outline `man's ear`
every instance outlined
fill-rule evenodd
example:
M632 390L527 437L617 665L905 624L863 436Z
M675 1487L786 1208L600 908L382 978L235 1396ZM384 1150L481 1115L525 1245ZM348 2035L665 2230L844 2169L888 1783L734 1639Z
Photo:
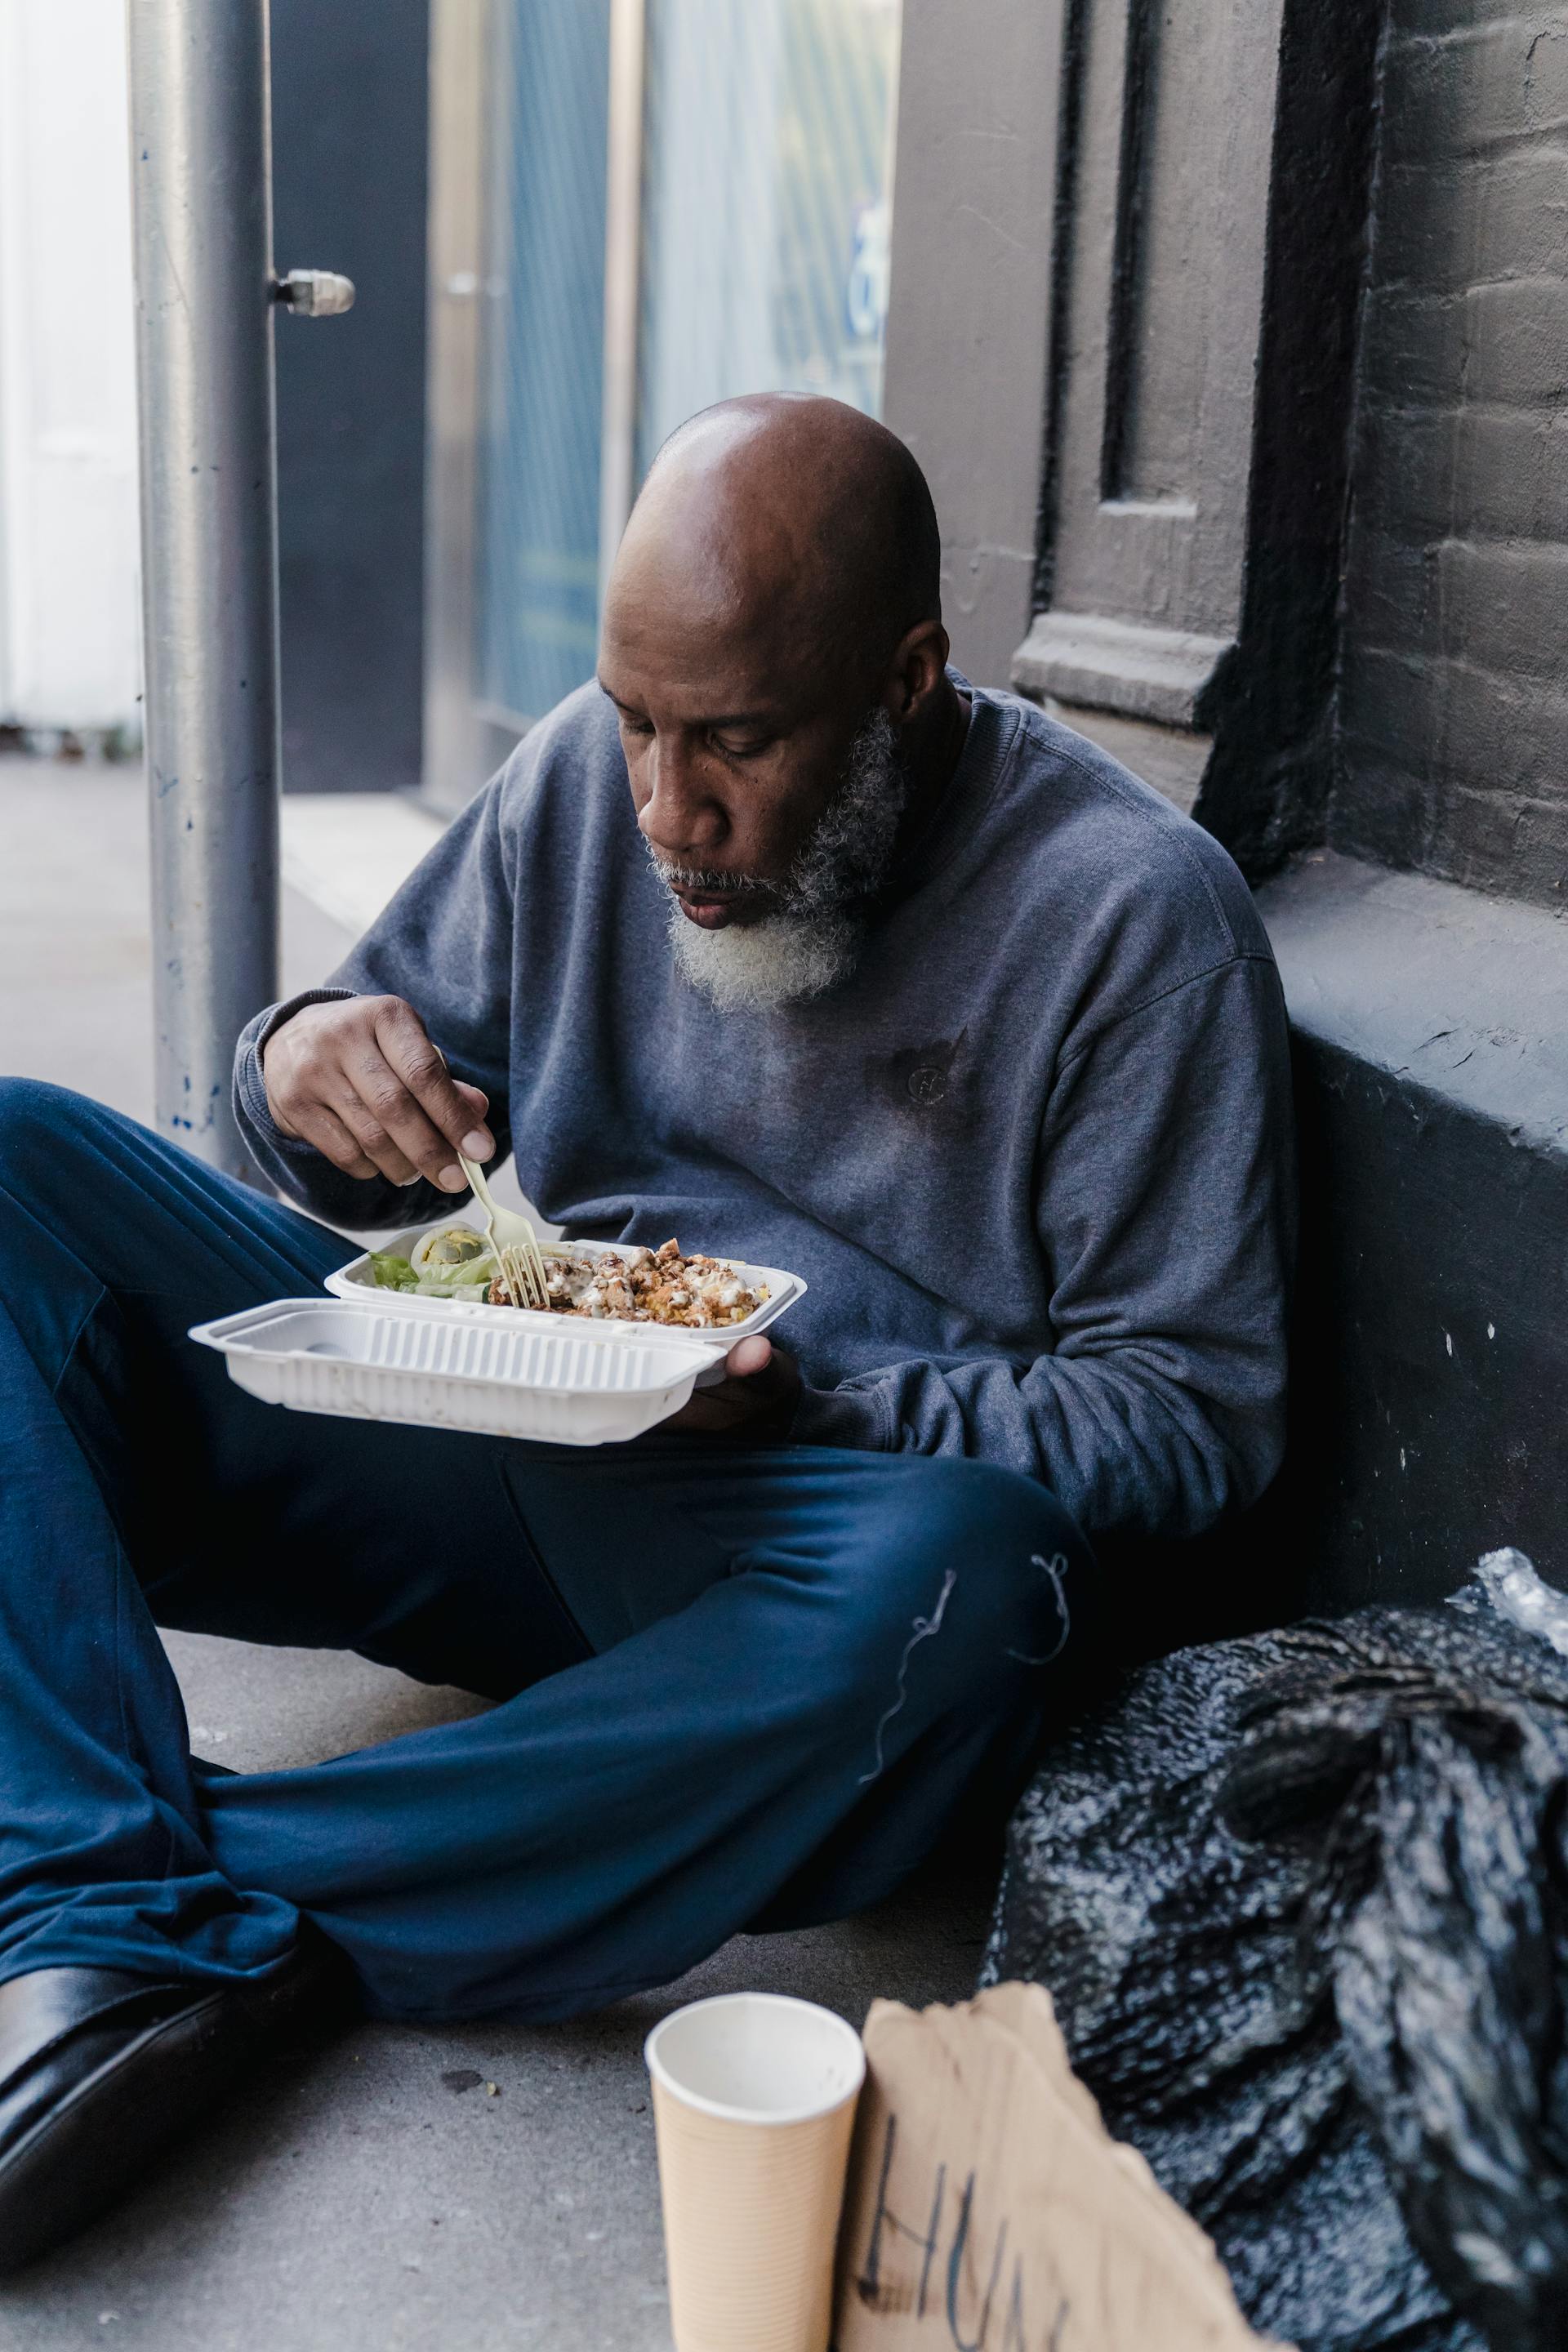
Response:
M889 709L895 724L903 727L917 723L929 709L942 683L950 647L949 638L940 621L930 619L915 625L900 641L890 665Z

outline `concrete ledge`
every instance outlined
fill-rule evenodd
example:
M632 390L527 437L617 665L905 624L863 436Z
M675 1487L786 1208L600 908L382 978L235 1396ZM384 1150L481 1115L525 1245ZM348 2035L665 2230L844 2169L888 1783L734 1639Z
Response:
M1568 1151L1568 905L1562 915L1327 852L1313 852L1258 893L1298 1032L1425 1090L1452 1108L1502 1125L1516 1143L1556 1152Z
M1284 978L1296 1041L1304 1214L1290 1457L1278 1491L1254 1517L1253 1538L1307 1607L1346 1608L1374 1599L1411 1603L1443 1597L1483 1549L1517 1542L1553 1580L1568 1586L1568 1492L1564 1412L1568 1398L1568 926L1552 913L1316 852L1258 893Z
M1117 713L1129 719L1188 729L1204 727L1210 691L1236 646L1229 639L1156 627L1102 615L1050 609L1037 615L1028 635L1014 656L1011 681L1016 690L1038 699L1049 696L1068 704Z

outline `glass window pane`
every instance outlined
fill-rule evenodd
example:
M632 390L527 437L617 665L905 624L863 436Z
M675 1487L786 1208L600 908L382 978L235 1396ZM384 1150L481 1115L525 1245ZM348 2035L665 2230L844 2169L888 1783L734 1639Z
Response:
M596 635L610 0L498 0L488 194L487 303L480 392L477 684L480 701L525 719L541 715L593 672Z
M639 479L662 439L686 416L713 401L749 390L794 389L828 393L875 415L879 407L888 278L891 141L900 15L898 0L647 0L637 465Z

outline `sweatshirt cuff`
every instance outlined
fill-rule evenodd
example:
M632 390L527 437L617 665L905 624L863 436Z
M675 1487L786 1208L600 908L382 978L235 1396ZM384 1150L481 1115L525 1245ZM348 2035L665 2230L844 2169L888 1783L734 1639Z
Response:
M788 1433L789 1442L865 1451L895 1451L886 1399L880 1389L843 1387L832 1391L807 1386L804 1388Z

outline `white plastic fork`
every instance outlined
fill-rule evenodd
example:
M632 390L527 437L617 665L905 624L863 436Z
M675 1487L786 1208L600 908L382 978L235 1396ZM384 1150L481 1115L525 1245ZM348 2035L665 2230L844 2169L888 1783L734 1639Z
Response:
M530 1307L544 1310L548 1306L547 1280L542 1255L532 1225L527 1218L495 1202L480 1165L458 1153L459 1165L484 1215L486 1235L495 1252L503 1286L513 1307Z

